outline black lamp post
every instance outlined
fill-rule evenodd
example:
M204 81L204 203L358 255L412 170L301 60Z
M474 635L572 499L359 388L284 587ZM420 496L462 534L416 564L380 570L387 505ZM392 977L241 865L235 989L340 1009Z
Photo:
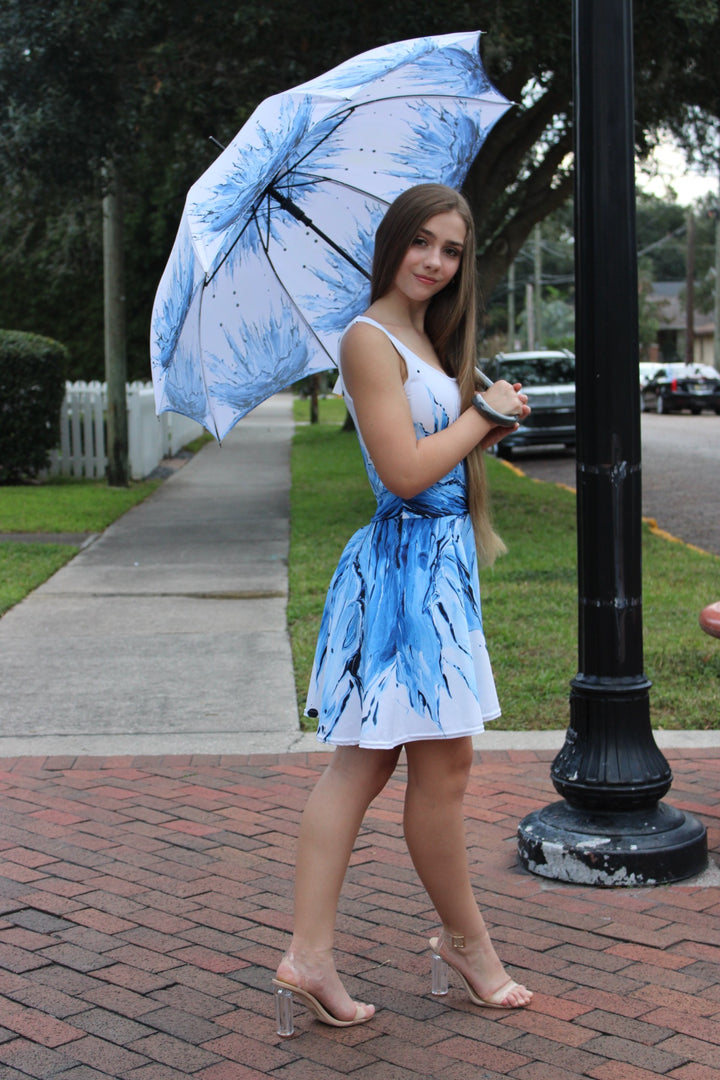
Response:
M551 767L552 782L563 799L527 816L520 824L518 845L521 862L531 871L552 879L605 886L653 884L678 880L700 872L707 863L706 832L700 821L660 802L672 784L670 767L654 741L650 723L649 682L643 672L641 576L641 450L638 361L638 305L634 175L632 19L632 0L573 0L574 40L576 313L577 388L577 502L579 613L579 672L571 683L570 722L564 745Z

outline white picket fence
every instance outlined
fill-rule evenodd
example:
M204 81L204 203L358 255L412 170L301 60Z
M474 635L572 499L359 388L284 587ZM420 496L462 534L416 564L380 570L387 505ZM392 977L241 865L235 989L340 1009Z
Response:
M107 464L104 415L107 404L106 383L78 381L66 384L66 392L60 415L60 447L51 453L50 474L92 478L104 478ZM152 383L134 382L127 385L129 471L132 479L144 479L166 457L170 457L204 431L202 425L179 414L168 412L156 416Z

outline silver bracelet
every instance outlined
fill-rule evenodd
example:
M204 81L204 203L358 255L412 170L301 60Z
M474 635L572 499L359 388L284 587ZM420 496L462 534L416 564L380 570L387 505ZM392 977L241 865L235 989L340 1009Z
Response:
M477 411L486 419L490 421L493 425L510 428L519 423L519 417L500 413L487 403L480 393L476 392L473 396L472 400L472 404Z

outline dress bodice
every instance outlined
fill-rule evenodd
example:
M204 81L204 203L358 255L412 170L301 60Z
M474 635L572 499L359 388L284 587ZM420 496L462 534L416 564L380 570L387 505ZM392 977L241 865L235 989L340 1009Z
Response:
M349 326L359 321L375 326L385 334L405 361L407 378L404 384L417 437L422 438L444 429L460 416L460 391L456 380L424 361L379 323L365 316L358 316ZM346 404L355 424L369 480L377 501L376 519L400 516L414 516L431 517L467 513L467 500L465 468L463 461L437 483L410 499L404 500L390 492L381 481L362 438L352 397L343 385L341 376L338 386L342 391Z

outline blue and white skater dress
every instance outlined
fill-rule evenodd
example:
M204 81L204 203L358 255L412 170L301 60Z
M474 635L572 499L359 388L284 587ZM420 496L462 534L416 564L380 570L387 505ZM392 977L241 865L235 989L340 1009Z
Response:
M411 741L472 735L483 731L484 722L499 717L500 710L483 631L475 540L467 505L465 466L460 462L448 475L412 499L404 500L384 488L357 429L368 477L377 500L377 510L370 523L354 534L344 550L326 596L305 712L318 720L317 738L331 744L389 749ZM460 415L460 394L456 380L426 363L379 324L362 315L353 321L367 322L383 331L403 358L407 368L405 387L418 439L445 428ZM343 387L346 405L358 428L353 400Z

